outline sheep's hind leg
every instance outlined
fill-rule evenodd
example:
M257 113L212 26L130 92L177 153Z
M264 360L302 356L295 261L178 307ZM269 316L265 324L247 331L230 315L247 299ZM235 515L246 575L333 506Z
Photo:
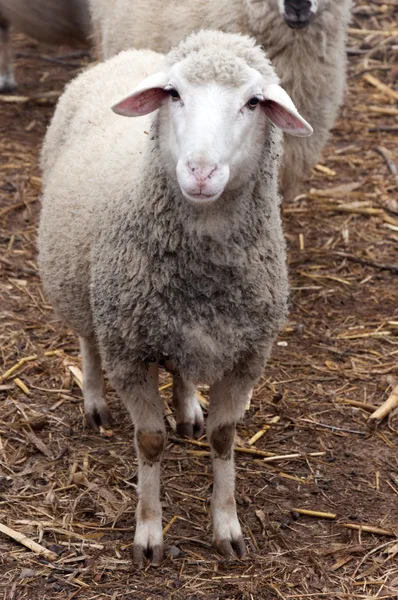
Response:
M109 428L111 424L111 415L105 399L105 395L104 380L101 365L101 360L95 340L91 338L83 337L79 337L82 360L84 406L86 421L88 426L97 431L101 425L105 428Z
M162 511L160 501L160 473L161 459L166 440L166 436L163 415L163 403L158 390L158 367L156 363L150 363L145 373L136 384L125 383L119 391L125 404L129 411L135 427L135 443L138 460L138 501L136 513L136 527L133 552L134 560L141 569L144 565L146 556L154 567L159 565L163 557Z
M11 61L11 48L10 43L9 28L7 23L0 14L0 93L11 92L16 88L16 84L13 73Z
M246 549L236 511L235 492L235 474L233 448L234 444L236 423L241 417L255 381L252 376L243 377L239 374L232 373L210 387L210 405L207 426L207 433L211 448L214 478L211 506L213 525L213 542L216 548L223 556L230 557L237 556L241 558L245 555Z
M176 412L176 420L177 426L176 431L178 436L198 439L203 435L204 429L204 419L201 407L198 398L195 385L177 374L173 375L173 402Z

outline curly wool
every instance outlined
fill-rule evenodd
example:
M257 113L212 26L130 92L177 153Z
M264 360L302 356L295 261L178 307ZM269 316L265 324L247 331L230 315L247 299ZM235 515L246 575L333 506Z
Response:
M215 80L224 85L231 85L238 86L243 84L246 79L246 70L245 65L255 69L271 82L278 83L280 82L270 61L262 49L257 45L255 39L239 34L231 34L227 36L220 31L211 30L191 35L180 43L168 53L164 65L169 68L175 64L184 60L184 74L191 82L205 82L211 80Z

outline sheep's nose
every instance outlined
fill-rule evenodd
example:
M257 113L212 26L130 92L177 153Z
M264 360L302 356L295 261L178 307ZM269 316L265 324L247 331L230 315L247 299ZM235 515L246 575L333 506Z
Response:
M309 0L286 0L284 5L285 11L284 18L286 23L293 28L301 28L307 25L311 22L314 15L311 9L312 5Z
M192 162L188 162L188 168L197 181L198 181L199 185L204 185L208 179L210 179L212 175L217 168L216 164L209 165L205 165L198 163Z

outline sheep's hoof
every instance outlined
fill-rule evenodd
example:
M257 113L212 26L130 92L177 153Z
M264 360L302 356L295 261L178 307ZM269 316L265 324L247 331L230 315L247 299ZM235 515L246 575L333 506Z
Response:
M15 92L16 90L16 85L5 83L4 84L0 86L0 94L11 94Z
M112 420L110 411L104 399L102 402L95 405L85 410L85 415L87 426L95 431L99 431L100 426L106 429L110 429Z
M215 540L214 545L216 549L223 557L228 558L244 558L246 553L246 547L242 536L237 537L239 538L233 539L229 539L225 538L220 540Z
M147 549L140 545L134 545L133 550L133 559L139 569L144 568L147 558L150 562L151 566L156 567L160 566L161 562L162 562L164 553L162 545L156 545L152 548Z
M0 93L3 94L11 93L15 92L17 86L14 78L12 74L8 73L4 73L6 74L0 74Z
M199 439L203 435L204 431L204 421L196 421L193 423L184 422L182 423L177 423L176 432L178 436L184 438Z

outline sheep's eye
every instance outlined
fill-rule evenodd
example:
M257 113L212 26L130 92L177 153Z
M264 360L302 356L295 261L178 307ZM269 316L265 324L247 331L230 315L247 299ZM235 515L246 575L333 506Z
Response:
M180 96L177 90L173 88L172 87L169 91L171 97L173 101L176 101L180 99Z
M252 110L254 110L259 103L260 101L258 97L253 97L248 101L247 106Z

